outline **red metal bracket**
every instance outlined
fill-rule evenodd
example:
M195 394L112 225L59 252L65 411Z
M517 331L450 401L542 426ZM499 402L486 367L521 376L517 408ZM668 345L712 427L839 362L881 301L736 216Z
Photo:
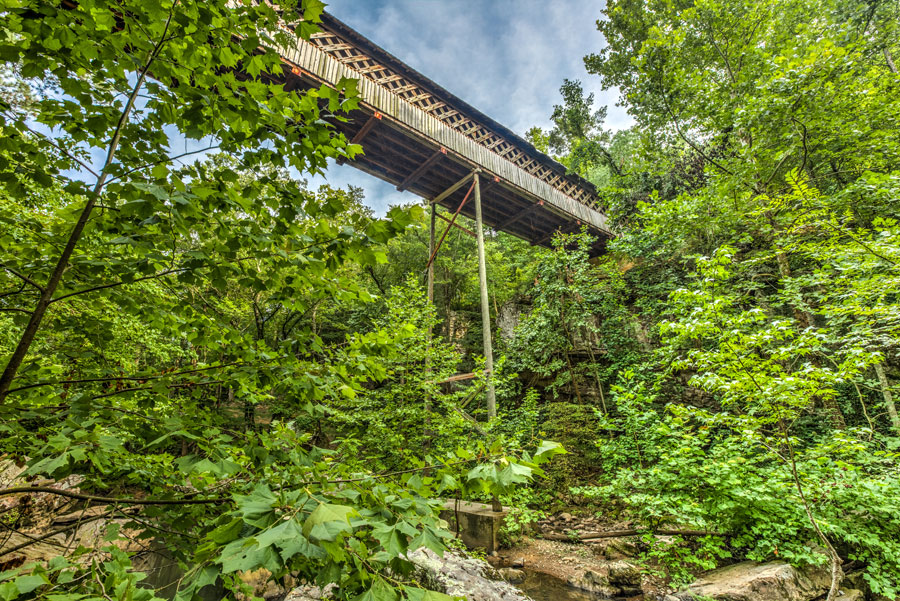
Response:
M473 181L470 187L462 201L456 210L449 224L440 239L426 265L425 271L427 271L436 257L437 253L450 229L455 225L455 221L461 210L467 201L476 184L476 181L473 177Z

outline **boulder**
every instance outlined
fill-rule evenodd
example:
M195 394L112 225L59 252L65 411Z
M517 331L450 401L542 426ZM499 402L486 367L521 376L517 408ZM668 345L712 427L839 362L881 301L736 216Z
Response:
M415 579L423 588L443 593L455 597L462 597L470 601L532 601L526 595L513 586L510 582L522 582L526 578L523 571L510 568L504 568L498 571L482 560L448 551L442 557L427 549L420 549L408 554L407 558L416 566ZM323 601L333 599L337 590L334 585L329 585L323 590L318 587L304 584L290 590L283 601ZM509 582L500 578L509 578Z
M641 581L641 572L640 568L633 564L623 561L616 561L608 564L608 579L611 585L621 588L627 588L640 587Z
M567 580L567 584L571 587L586 591L604 597L613 597L619 593L619 589L611 585L607 577L600 573L589 570L580 576L570 576Z
M845 589L841 588L840 591L840 597L839 597L841 601L865 601L865 595L862 590L856 589Z
M601 557L612 560L625 559L634 557L638 555L640 551L635 541L629 539L617 538L598 541L593 547L593 553Z
M716 601L810 601L826 593L831 585L830 573L827 566L811 566L801 569L795 568L784 562L759 563L747 561L711 571L703 575L685 590L674 596L682 601L705 599L712 599Z
M448 551L441 557L429 549L420 549L408 554L408 559L416 565L416 579L423 587L453 596L463 597L470 601L530 601L528 597L509 583L500 579L501 575L485 561Z
M501 568L499 572L502 578L506 581L512 584L519 584L525 581L526 575L523 570L512 568Z

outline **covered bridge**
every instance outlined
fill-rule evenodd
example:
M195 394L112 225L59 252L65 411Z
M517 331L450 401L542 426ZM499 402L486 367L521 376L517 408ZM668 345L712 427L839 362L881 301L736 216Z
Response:
M350 121L335 124L349 139L363 147L364 153L351 162L353 166L456 212L469 187L459 183L476 170L481 170L481 198L484 223L495 230L507 232L536 244L548 245L555 231L574 231L585 225L598 239L596 253L611 235L594 186L577 175L566 173L565 167L536 149L525 140L409 66L326 12L321 27L310 41L298 40L295 47L280 50L287 68L285 85L290 89L302 89L323 84L335 85L343 78L358 79L361 109L352 113ZM459 212L474 219L475 203L467 202Z

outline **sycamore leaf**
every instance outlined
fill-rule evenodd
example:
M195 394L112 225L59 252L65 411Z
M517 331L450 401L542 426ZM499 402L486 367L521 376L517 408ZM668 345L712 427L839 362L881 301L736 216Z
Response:
M19 576L15 581L15 585L19 593L23 595L31 592L41 586L49 583L42 575L29 574L27 575Z
M303 535L300 524L293 519L283 521L278 525L263 532L255 537L260 547L275 546L281 550L281 555L283 560L289 559L298 553L308 558L323 558L328 555L323 549L310 543L307 537Z
M264 567L274 572L280 568L278 553L271 547L260 547L254 538L246 538L232 542L223 548L220 562L222 566L222 572L226 574L238 571L256 570L260 567Z
M316 508L305 521L302 532L304 536L309 537L316 526L337 522L342 529L346 524L346 529L350 529L349 517L359 515L356 509L349 506L323 503Z
M245 522L251 525L264 528L273 523L276 518L273 506L277 500L275 496L267 486L263 485L258 485L250 495L236 497L237 505Z
M372 535L381 544L384 549L391 557L395 557L404 553L407 547L406 538L398 529L396 525L380 525L373 528Z
M504 486L508 486L515 483L528 483L532 478L533 469L526 466L515 463L509 463L504 469L499 472L497 480L500 485Z
M404 590L409 601L454 601L455 598L439 592L418 588L408 587L404 587Z
M542 463L547 461L554 456L558 454L566 454L567 452L561 444L553 441L548 441L544 440L535 452L534 457L535 462Z
M412 539L409 545L410 549L416 549L424 547L429 549L441 556L446 548L442 540L436 535L434 530L426 526L419 535Z
M398 592L388 585L383 579L376 577L370 589L356 597L354 601L398 601L399 597Z

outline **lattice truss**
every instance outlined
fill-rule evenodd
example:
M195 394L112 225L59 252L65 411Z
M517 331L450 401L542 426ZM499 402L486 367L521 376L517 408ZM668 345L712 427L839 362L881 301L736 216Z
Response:
M597 197L581 185L566 178L564 173L553 169L530 157L516 145L482 124L463 114L438 98L421 85L383 65L336 34L328 31L312 34L312 42L321 50L347 66L436 118L489 150L510 161L530 174L542 180L582 204L596 209L600 209Z

